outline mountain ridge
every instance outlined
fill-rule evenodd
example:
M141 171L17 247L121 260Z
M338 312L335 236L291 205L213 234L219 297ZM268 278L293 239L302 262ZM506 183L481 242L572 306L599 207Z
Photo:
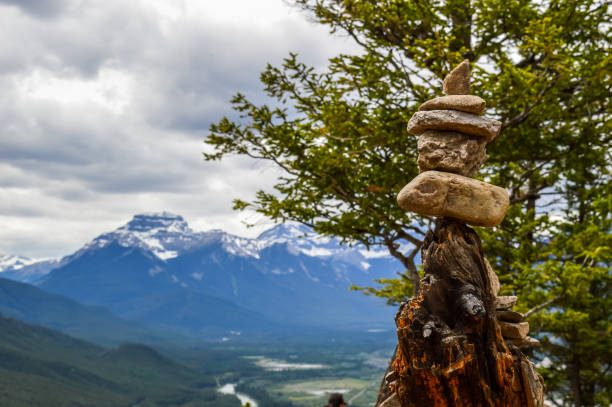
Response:
M41 289L68 297L86 305L104 306L120 317L147 324L183 329L198 336L221 332L275 329L281 326L310 326L341 327L361 325L371 327L386 326L395 312L380 299L348 291L351 285L373 285L373 278L386 278L395 276L396 261L383 251L367 251L361 246L341 246L338 239L319 236L303 225L287 224L278 225L263 232L256 238L245 238L217 230L195 233L180 215L164 212L135 215L129 222L110 232L101 234L72 254L64 257L55 268L35 282Z
M168 340L170 336L150 330L146 326L123 320L114 315L107 308L99 306L85 306L72 299L44 291L39 288L29 284L6 279L0 277L0 313L27 323L38 325L97 343L117 343L123 341L145 341L149 343L158 343Z

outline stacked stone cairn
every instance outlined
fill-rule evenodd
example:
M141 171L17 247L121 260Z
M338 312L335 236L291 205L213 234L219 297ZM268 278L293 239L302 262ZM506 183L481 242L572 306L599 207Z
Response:
M486 160L486 145L499 134L502 125L499 121L483 117L486 102L481 98L470 94L470 72L469 61L465 60L449 73L443 83L443 90L447 95L424 102L408 123L408 132L418 137L418 163L420 174L402 189L398 196L398 203L403 210L429 216L454 218L471 225L491 227L501 224L509 205L509 198L505 189L471 178ZM505 342L521 348L538 345L538 341L527 336L529 326L522 314L511 310L518 298L514 296L498 296L500 283L490 264L486 261L491 283L491 291L496 296L496 316Z

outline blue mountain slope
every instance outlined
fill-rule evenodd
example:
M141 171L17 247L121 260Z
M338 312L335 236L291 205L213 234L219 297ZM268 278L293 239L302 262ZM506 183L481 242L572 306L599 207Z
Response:
M120 313L125 310L123 303L129 301L145 292L150 292L167 289L172 283L170 275L158 272L165 267L165 263L153 255L138 247L124 247L114 241L103 247L93 247L63 266L54 270L38 282L38 286L48 291L71 297L84 304L109 305L112 310Z
M84 306L71 299L56 294L52 294L31 285L0 278L0 313L26 322L33 323L61 331L65 333L100 343L115 343L119 341L128 341L143 340L149 342L159 342L165 339L158 334L144 326L123 320L114 315L107 309L102 307Z
M190 290L174 275L168 272L168 264L138 247L123 247L114 241L103 247L98 247L84 253L64 266L57 269L44 278L39 286L45 290L72 298L86 305L103 305L121 317L150 324L184 329L193 333L215 332L215 328L240 329L269 329L274 325L263 316L223 299Z
M349 290L350 284L371 285L374 278L392 277L400 265L383 252L377 253L365 252L362 247L349 248L339 245L337 241L318 237L302 226L280 225L265 232L255 240L234 236L221 231L193 232L180 215L162 214L137 215L127 224L112 232L101 235L72 255L63 259L61 266L52 271L38 282L41 288L70 297L85 304L105 306L122 317L153 324L177 327L198 333L218 329L234 330L275 329L279 324L320 327L385 326L391 325L395 309L385 306L380 299L369 297Z
M261 250L257 259L226 255L219 247L211 246L195 251L168 261L168 269L183 280L188 282L190 289L215 295L238 303L247 308L255 310L280 322L319 325L335 325L384 323L393 311L376 299L366 297L357 292L349 291L351 283L351 274L362 274L363 271L346 264L331 260L308 256L294 251L285 243L279 243Z

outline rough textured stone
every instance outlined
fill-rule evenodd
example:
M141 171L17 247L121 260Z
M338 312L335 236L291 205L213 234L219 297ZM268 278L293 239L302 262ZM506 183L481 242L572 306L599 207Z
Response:
M488 260L484 259L485 264L489 277L489 279L491 283L491 290L492 294L496 295L499 293L501 286L500 288L500 283L498 277L492 268Z
M518 297L514 296L497 296L495 300L495 305L497 310L501 310L508 309L512 308L516 303L518 299Z
M520 313L510 310L497 310L496 313L496 318L501 321L512 322L518 323L519 322L523 322L525 319L524 315Z
M484 113L486 105L485 101L481 97L470 95L449 95L447 96L439 97L425 102L419 107L419 111L438 110L456 110L481 115Z
M511 339L509 338L504 340L505 343L509 345L513 345L518 347L519 348L525 348L538 346L540 345L540 341L534 338L527 336L526 338L518 339Z
M499 321L499 325L501 329L502 335L505 338L517 339L521 339L526 338L529 331L529 322L513 323L509 322Z
M481 137L472 137L461 133L430 130L425 132L419 136L418 143L418 150L419 154L418 161L419 168L421 172L432 170L440 170L455 173L469 177L475 174L487 158L486 151L486 140Z
M495 120L482 117L474 114L452 110L430 110L428 111L419 111L414 114L409 121L407 127L408 133L418 136L428 130L456 131L470 135L484 137L490 142L497 136L501 129L501 122Z
M424 215L440 217L452 217L473 225L493 227L500 224L509 205L509 198L507 192L502 188L460 175L436 171L427 171L420 174L402 189L397 198L399 206L406 211L414 212Z
M466 95L470 94L470 71L469 60L466 59L451 71L445 78L443 82L443 91L448 95Z

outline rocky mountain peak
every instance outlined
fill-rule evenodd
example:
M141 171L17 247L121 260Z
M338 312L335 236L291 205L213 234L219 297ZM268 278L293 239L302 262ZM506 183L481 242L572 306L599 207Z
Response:
M187 223L182 216L170 213L171 212L158 212L154 213L146 213L134 215L134 217L126 224L118 229L135 232L144 232L151 231L155 229L163 229L169 232L188 233L192 232Z

